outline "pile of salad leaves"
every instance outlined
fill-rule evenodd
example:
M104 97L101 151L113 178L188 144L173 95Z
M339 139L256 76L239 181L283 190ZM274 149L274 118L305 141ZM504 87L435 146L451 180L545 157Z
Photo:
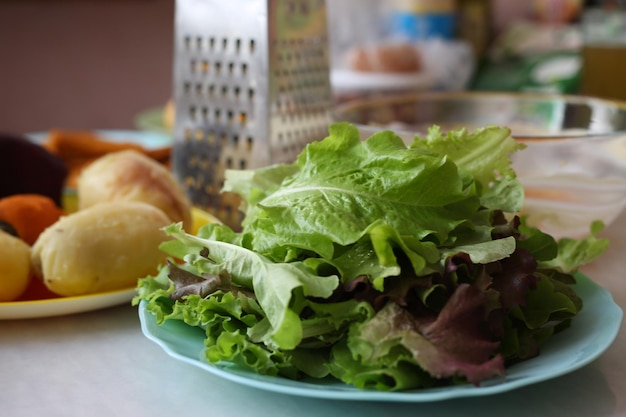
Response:
M362 141L355 126L347 123L331 124L327 139L307 145L295 162L251 170L227 170L224 190L241 195L245 217L239 233L221 224L207 224L195 235L186 234L181 224L172 224L164 229L171 238L161 248L172 257L157 275L140 279L135 305L142 301L159 323L176 319L205 330L206 360L214 364L229 363L264 374L295 378L335 378L363 389L402 390L462 383L479 384L486 379L505 375L506 365L540 355L540 347L550 336L567 328L583 304L573 288L577 267L598 257L609 242L596 236L603 224L595 222L586 238L560 240L527 225L518 214L524 203L524 190L511 166L510 155L522 149L505 127L487 126L471 132L463 129L442 133L436 125L408 146L392 131L381 131Z

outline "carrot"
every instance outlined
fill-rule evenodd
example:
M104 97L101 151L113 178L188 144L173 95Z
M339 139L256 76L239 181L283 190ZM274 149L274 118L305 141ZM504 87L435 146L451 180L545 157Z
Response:
M64 211L56 205L54 201L48 197L37 194L17 194L0 199L0 221L8 223L17 233L18 237L30 245L33 245L41 232L54 223L64 214Z

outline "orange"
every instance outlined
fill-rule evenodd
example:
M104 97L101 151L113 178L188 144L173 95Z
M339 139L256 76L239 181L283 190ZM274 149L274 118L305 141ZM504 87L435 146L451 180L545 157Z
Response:
M18 237L29 245L33 245L41 232L58 220L60 216L64 214L63 210L57 206L53 200L48 197L37 194L17 194L0 199L0 221L8 223L17 233Z

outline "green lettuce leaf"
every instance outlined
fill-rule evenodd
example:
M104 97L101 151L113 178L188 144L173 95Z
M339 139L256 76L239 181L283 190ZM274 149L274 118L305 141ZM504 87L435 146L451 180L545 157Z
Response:
M490 187L493 182L500 178L515 178L516 174L511 165L510 155L524 148L522 143L511 140L510 129L498 126L487 126L471 131L465 129L451 130L444 135L438 126L431 126L425 138L417 137L411 145L412 148L427 149L437 154L445 155L453 161L462 170L479 182L486 188Z
M443 155L407 148L399 137L391 132L380 132L361 143L356 127L346 124L337 124L330 127L330 136L322 141L309 144L297 160L298 172L283 181L282 186L259 200L253 213L247 212L245 233L252 249L274 260L284 260L285 247L297 248L303 252L312 252L324 258L332 259L336 245L349 245L357 242L372 225L382 219L396 229L421 239L426 237L439 242L445 242L450 232L475 214L480 204L479 197L473 187L468 187L454 164ZM226 187L235 188L226 177Z
M555 258L543 262L539 265L544 268L551 268L566 273L572 273L577 271L579 266L589 263L596 259L605 252L608 247L609 243L608 239L598 237L598 234L603 230L604 226L601 221L595 221L590 226L590 234L583 238L578 239L568 238L561 238L558 242L558 252Z
M184 256L185 261L197 269L199 275L205 273L219 274L223 270L228 271L234 283L253 291L270 324L263 338L267 343L273 342L283 349L294 349L302 339L302 329L300 319L291 307L294 290L301 289L303 296L320 297L328 297L338 285L338 276L319 277L301 262L287 263L275 263L263 256L240 246L228 242L206 239L186 233L180 223L170 225L163 230L177 240L165 242L162 247L165 252L171 254L179 254L181 245L196 249ZM205 255L201 253L204 248L209 252Z

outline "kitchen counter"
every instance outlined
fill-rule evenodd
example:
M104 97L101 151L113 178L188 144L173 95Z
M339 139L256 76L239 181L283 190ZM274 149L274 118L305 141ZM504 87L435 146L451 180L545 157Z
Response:
M620 332L612 346L598 359L583 368L561 377L504 393L489 396L422 403L384 403L313 399L268 392L224 380L191 365L172 359L158 346L143 336L136 308L128 304L97 311L49 318L0 321L0 415L10 417L137 416L198 415L215 417L222 416L326 416L455 416L554 416L581 417L626 416L626 324L622 322ZM619 306L626 310L626 235L626 211L604 234L612 242L608 251L596 262L583 268L582 272L610 291Z

